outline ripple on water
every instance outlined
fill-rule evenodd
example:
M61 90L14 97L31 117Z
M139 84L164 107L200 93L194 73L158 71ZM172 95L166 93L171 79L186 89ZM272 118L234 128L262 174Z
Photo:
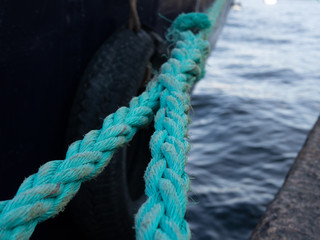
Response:
M205 240L210 239L236 240L247 239L266 207L281 186L288 171L320 111L320 83L319 68L320 50L317 31L320 18L320 4L314 1L284 0L271 7L263 5L263 1L243 0L243 11L231 12L216 50L208 60L206 77L195 88L192 99L193 108L192 117L193 121L190 131L192 149L190 153L187 170L191 178L191 191L189 195L190 202L187 212L187 218L191 228L193 239Z

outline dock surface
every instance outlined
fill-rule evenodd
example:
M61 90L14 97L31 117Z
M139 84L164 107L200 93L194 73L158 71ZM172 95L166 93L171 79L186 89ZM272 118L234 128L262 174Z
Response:
M256 240L260 239L269 240L274 239L281 240L288 239L292 240L299 239L303 240L320 239L320 152L320 117L310 132L306 141L290 170L283 185L274 199L269 205L264 215L251 235L250 240Z

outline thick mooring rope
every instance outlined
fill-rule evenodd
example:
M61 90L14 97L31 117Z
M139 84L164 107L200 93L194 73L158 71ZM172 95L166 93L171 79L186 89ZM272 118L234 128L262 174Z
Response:
M187 114L190 108L189 90L191 85L203 75L205 60L209 53L209 45L207 38L226 0L216 0L208 15L201 13L182 14L174 22L169 35L170 39L175 42L175 47L172 51L171 57L161 68L160 74L149 83L145 92L131 100L129 107L122 107L112 114L105 118L102 128L98 130L92 130L81 140L74 142L68 149L65 160L57 160L49 162L40 167L39 171L24 180L13 199L0 202L0 239L29 239L37 224L61 212L78 191L82 183L97 176L108 164L114 152L132 139L137 130L150 124L155 114L155 131L150 143L152 158L145 174L147 201L140 209L136 217L136 227L137 239L190 239L190 231L184 218L187 202L187 193L189 186L189 180L184 170L186 156L189 146L186 140L189 119Z
M186 156L189 148L189 144L186 140L189 120L188 116L188 112L190 108L190 101L189 92L190 86L199 76L201 72L200 66L205 62L202 56L206 56L209 52L209 43L199 38L190 31L179 33L180 40L177 43L177 47L173 50L171 58L162 68L162 74L159 75L158 79L164 87L160 97L160 108L155 117L155 132L151 139L150 144L152 159L147 168L145 175L147 201L140 209L136 217L136 229L137 239L180 239L188 239L190 235L187 224L184 218L187 202L187 192L189 188L189 179L184 170L186 161Z
M188 113L190 106L190 100L189 89L192 84L204 74L204 67L205 61L209 53L208 35L226 1L216 1L214 6L210 10L208 15L199 13L183 14L176 19L173 24L173 31L168 33L176 40L176 46L172 53L171 58L162 68L162 73L159 77L169 83L165 85L160 98L160 108L156 114L155 119L155 132L151 139L150 144L152 159L147 168L144 178L145 178L146 188L145 192L148 198L139 210L136 216L135 229L136 227L136 239L141 240L151 239L164 240L171 240L190 239L191 235L188 225L185 219L185 215L187 204L187 194L190 184L188 176L184 171L189 147L188 141L186 140L189 120ZM184 71L183 67L189 65L193 65L192 71Z

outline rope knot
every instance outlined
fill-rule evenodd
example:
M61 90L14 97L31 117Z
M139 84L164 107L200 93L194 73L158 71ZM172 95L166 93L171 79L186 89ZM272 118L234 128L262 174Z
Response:
M187 14L182 14L177 17L173 24L173 27L179 31L185 31L190 30L194 33L196 34L197 33L201 30L203 30L207 29L211 27L211 23L208 16L206 14L202 13L189 13Z

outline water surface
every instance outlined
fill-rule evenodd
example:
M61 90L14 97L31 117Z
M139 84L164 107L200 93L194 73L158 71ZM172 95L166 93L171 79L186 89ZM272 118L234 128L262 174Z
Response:
M242 11L231 11L228 20L215 50L208 60L206 77L195 88L192 99L193 111L190 133L192 148L187 169L192 179L192 191L189 196L191 200L187 213L193 239L204 240L211 239L236 240L247 239L269 203L277 192L297 154L301 148L320 111L320 5L319 1L305 0L279 0L277 5L269 6L265 5L262 0L242 0Z

